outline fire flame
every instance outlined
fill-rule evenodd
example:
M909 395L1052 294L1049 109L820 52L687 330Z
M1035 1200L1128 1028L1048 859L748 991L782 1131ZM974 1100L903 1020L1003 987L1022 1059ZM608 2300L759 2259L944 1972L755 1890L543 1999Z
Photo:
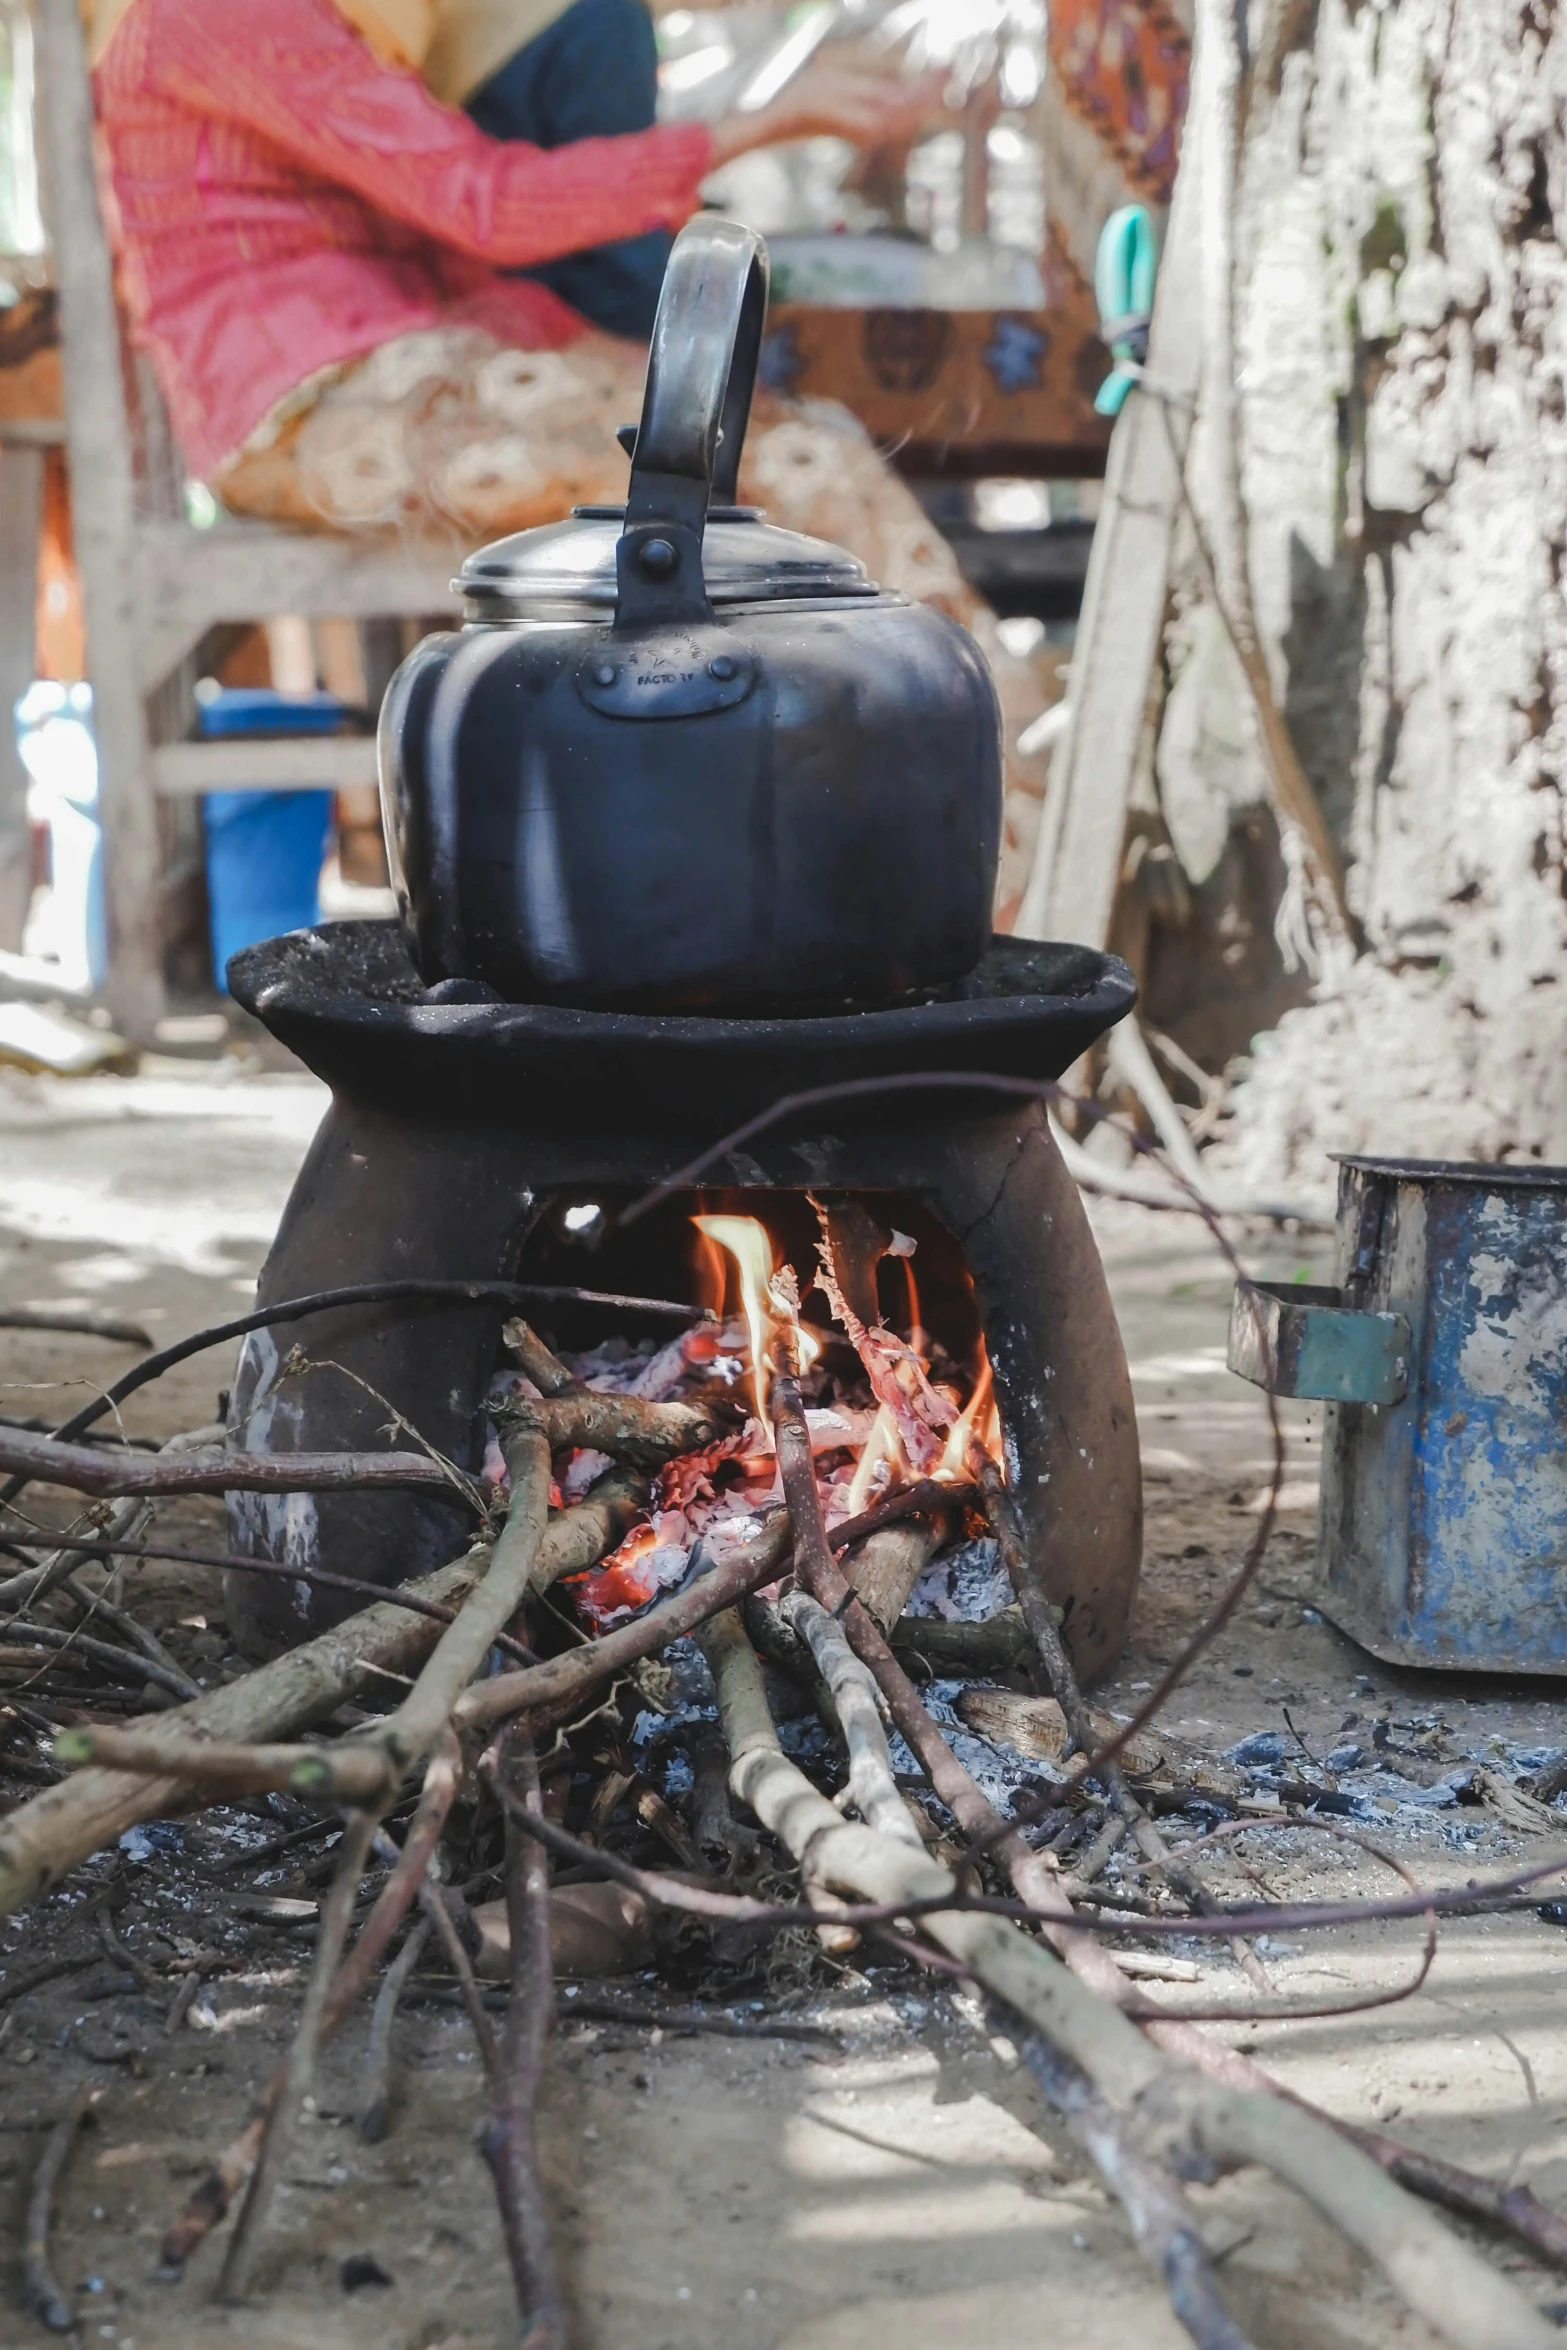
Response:
M691 1220L704 1245L713 1303L720 1316L733 1313L736 1294L747 1337L756 1426L662 1472L648 1516L598 1566L572 1581L579 1606L599 1626L646 1605L685 1571L695 1540L721 1548L755 1524L755 1514L777 1499L776 1461L769 1414L770 1348L782 1320L794 1325L802 1369L820 1358L822 1335L798 1320L796 1271L782 1262L766 1227L754 1216L697 1214ZM941 1358L933 1386L932 1351L906 1246L902 1251L910 1327L907 1339L880 1320L867 1328L837 1294L829 1257L823 1279L831 1310L861 1362L878 1408L822 1400L807 1410L814 1452L824 1459L823 1503L834 1525L859 1515L881 1496L923 1475L956 1486L976 1475L985 1458L1001 1461L1001 1430L989 1360L981 1338L969 1400L958 1409L963 1382ZM688 1370L701 1377L717 1350L732 1357L738 1350L739 1331L719 1327L685 1341Z
M772 1287L776 1266L772 1241L764 1226L755 1218L724 1214L696 1215L691 1221L703 1237L727 1253L737 1267L742 1311L748 1331L753 1396L758 1421L765 1434L770 1428L767 1404L769 1381L769 1336L780 1302ZM797 1324L801 1366L808 1369L820 1353L820 1343L806 1327Z
M767 1341L770 1319L768 1290L775 1267L771 1240L762 1224L753 1218L719 1214L694 1216L692 1221L698 1231L729 1255L737 1268L742 1309L749 1336L753 1394L759 1423L767 1428Z
M950 1431L942 1457L932 1474L937 1481L962 1482L968 1475L972 1447L996 1459L999 1449L999 1418L994 1405L992 1369L986 1354L969 1401Z
M867 1506L875 1471L884 1459L896 1468L902 1456L891 1411L882 1403L856 1468L848 1490L846 1516L857 1516Z

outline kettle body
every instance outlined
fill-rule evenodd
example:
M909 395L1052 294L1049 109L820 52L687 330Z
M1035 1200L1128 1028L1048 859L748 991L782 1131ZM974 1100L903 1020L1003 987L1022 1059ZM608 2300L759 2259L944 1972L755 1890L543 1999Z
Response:
M422 976L484 981L506 999L642 1011L807 1012L827 1005L873 1007L933 994L974 966L989 939L1002 820L1000 716L990 672L975 642L947 616L880 592L844 550L771 528L732 500L765 303L765 254L752 232L704 217L681 233L666 276L626 509L581 509L571 521L497 543L464 567L467 625L424 641L400 668L382 707L381 795L394 885Z

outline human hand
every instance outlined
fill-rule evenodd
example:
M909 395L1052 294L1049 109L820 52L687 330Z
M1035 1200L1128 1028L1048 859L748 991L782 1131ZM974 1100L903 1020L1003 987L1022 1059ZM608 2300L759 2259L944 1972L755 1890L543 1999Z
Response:
M771 145L817 136L839 137L861 149L906 143L919 136L940 110L943 76L931 74L916 81L891 73L814 59L776 99L756 112L727 114L711 125L716 167L740 154Z

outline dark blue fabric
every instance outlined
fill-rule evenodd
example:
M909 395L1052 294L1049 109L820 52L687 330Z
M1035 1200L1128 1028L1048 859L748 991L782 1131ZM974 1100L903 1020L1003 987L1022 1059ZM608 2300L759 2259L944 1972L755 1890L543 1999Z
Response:
M491 137L553 148L584 138L642 131L654 124L657 93L657 53L652 19L642 0L575 0L558 19L519 51L468 100L467 113ZM672 239L668 231L656 230L516 273L546 284L594 324L612 333L644 341L650 336Z

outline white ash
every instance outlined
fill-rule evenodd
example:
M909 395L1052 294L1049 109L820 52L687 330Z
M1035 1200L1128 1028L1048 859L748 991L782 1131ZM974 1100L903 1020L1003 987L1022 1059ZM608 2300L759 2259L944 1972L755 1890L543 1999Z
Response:
M1024 1788L1032 1789L1057 1775L1036 1761L1026 1759L1009 1747L986 1740L968 1728L954 1709L957 1696L966 1688L983 1684L962 1680L934 1680L923 1685L919 1693L926 1708L941 1729L955 1755L1004 1817L1010 1816L1013 1797ZM914 1754L895 1729L889 1731L889 1744L895 1773L922 1782L924 1775Z
M1285 1731L1268 1729L1252 1733L1225 1750L1225 1759L1243 1770L1254 1793L1272 1793L1302 1780L1319 1783L1321 1791L1306 1813L1347 1819L1382 1831L1395 1830L1411 1836L1432 1834L1452 1849L1474 1852L1482 1840L1506 1850L1513 1834L1475 1790L1475 1773L1483 1767L1528 1792L1530 1780L1563 1759L1561 1746L1510 1742L1492 1736L1478 1742L1461 1741L1438 1715L1395 1724L1370 1722L1352 1743L1338 1745L1315 1763ZM1400 1763L1430 1766L1430 1778L1414 1778Z
M915 1586L905 1613L915 1617L971 1622L986 1621L1006 1607L1014 1596L994 1538L981 1537L944 1551L927 1566Z
M649 1339L632 1342L617 1334L594 1348L574 1355L564 1355L561 1359L580 1381L603 1392L624 1392L629 1384L650 1361L656 1350L656 1341Z

